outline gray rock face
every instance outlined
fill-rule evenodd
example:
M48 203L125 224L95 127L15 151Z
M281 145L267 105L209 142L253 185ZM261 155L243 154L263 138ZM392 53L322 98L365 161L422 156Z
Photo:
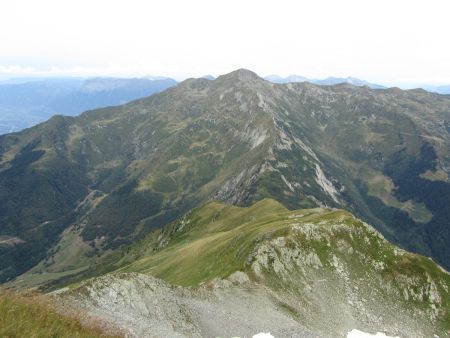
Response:
M124 331L130 337L184 337L188 338L205 337L249 337L260 332L270 332L277 337L313 338L318 336L311 333L279 307L276 300L267 289L250 282L247 276L242 272L237 272L227 280L219 280L205 287L195 290L171 286L160 280L146 275L133 273L105 276L83 286L80 293L67 292L58 295L70 306L80 308L94 316L110 322Z
M293 317L313 331L327 337L343 336L353 328L359 328L369 332L384 331L394 336L407 337L426 337L442 331L435 328L435 318L444 318L448 310L441 302L441 295L445 292L446 284L441 280L439 293L435 282L429 277L420 276L414 277L400 274L393 280L383 280L382 273L386 268L384 263L364 256L361 252L352 252L352 243L342 240L333 243L332 239L345 228L337 224L326 231L322 228L313 232L308 227L295 229L308 237L310 241L322 244L320 246L304 244L290 240L288 246L284 238L276 238L259 245L249 260L257 282L269 286L280 303L292 310ZM353 254L360 255L359 259L364 262L365 267L357 267L348 257ZM420 303L424 306L415 307L410 304L414 302ZM381 236L379 241L385 241Z

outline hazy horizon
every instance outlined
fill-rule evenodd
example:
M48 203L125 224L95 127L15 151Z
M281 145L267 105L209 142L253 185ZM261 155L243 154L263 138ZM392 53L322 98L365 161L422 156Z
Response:
M228 73L211 75L211 73L207 73L198 76L184 77L173 77L162 74L137 74L131 75L121 74L117 75L113 74L95 74L91 75L63 74L28 74L3 77L0 72L0 84L22 83L41 80L86 80L98 78L125 79L155 79L159 78L164 79L173 79L179 82L181 82L189 78L199 78L209 76L216 77L227 74ZM351 75L339 77L335 76L328 76L320 78L316 77L309 78L305 81L324 80L332 78L355 78L359 80L365 81L374 85L379 85L387 88L396 87L403 89L410 89L423 88L428 90L437 88L441 86L447 87L450 83L434 83L430 82L418 83L373 82L363 78L358 78ZM265 78L271 76L279 76L283 78L291 76L304 76L301 74L290 74L283 76L279 74L269 73L271 74L256 74L262 78ZM253 69L247 69L251 71Z
M180 80L190 77L199 77L209 74L216 76L241 68L251 69L262 77L273 74L287 76L293 74L315 79L331 77L355 77L369 82L390 86L412 87L425 84L450 84L450 46L445 43L449 25L446 16L450 9L450 4L444 0L390 2L386 0L370 3L353 0L341 1L322 0L314 2L283 1L281 6L269 1L223 1L211 2L200 0L185 2L176 0L168 1L151 1L131 0L125 3L118 1L57 1L5 0L0 5L0 79L23 77L126 77L165 76Z

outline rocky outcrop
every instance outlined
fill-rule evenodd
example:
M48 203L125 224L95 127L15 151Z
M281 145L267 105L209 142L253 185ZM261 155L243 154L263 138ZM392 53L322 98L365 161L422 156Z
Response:
M251 337L259 332L270 331L275 337L286 337L311 338L319 336L313 334L281 308L268 290L259 285L252 283L243 272L237 272L225 280L218 280L198 289L192 289L172 286L151 276L134 273L128 274L108 275L86 284L75 291L63 293L56 296L67 305L85 311L91 315L118 326L130 337L150 337L154 338L177 337L195 338L199 337Z

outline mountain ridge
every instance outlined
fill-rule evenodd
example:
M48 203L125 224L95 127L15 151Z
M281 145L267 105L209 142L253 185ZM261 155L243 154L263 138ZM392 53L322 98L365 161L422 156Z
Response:
M304 82L308 82L313 83L319 85L334 85L338 84L347 83L356 86L366 86L373 89L386 89L386 87L381 85L372 83L353 77L349 76L344 78L342 77L329 77L322 79L311 79L303 76L297 75L290 75L286 77L282 77L278 75L273 74L263 78L271 82L278 83L287 83Z
M429 259L403 251L390 244L374 229L344 210L319 208L313 209L289 210L274 200L264 199L248 207L237 207L213 201L193 210L162 229L151 233L126 251L114 272L76 285L58 292L59 301L82 309L93 315L114 323L135 337L149 335L191 337L220 336L250 336L260 331L269 331L277 337L342 337L356 327L368 332L383 331L390 335L422 336L445 335L449 326L448 320L450 275ZM212 319L215 325L207 325Z
M448 254L445 248L448 240L444 205L448 200L448 116L450 100L444 96L423 92L392 89L375 90L347 85L323 87L307 83L274 84L263 80L251 71L238 70L215 80L189 79L161 93L120 106L89 111L75 118L57 117L23 132L0 137L0 177L2 206L0 235L14 237L27 242L12 248L0 247L0 254L5 258L0 268L4 280L17 275L9 263L23 254L21 273L35 266L27 275L42 278L40 271L52 271L55 277L78 272L92 262L158 228L211 199L217 199L237 205L247 205L270 196L291 209L327 206L345 208L372 224L390 240L410 250L431 256L446 265ZM15 208L26 195L28 209ZM419 183L426 189L422 192L406 188ZM45 193L56 198L44 203L40 197ZM27 254L31 248L36 252L32 260ZM47 241L35 242L45 234Z

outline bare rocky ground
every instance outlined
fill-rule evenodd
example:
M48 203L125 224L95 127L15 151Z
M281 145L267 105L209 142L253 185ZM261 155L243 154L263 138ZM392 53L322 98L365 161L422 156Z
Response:
M127 337L242 337L251 337L260 332L269 332L276 337L317 337L300 324L281 308L277 301L266 288L247 282L244 274L236 274L227 280L218 280L196 290L171 286L163 281L147 275L134 273L130 274L108 275L84 285L76 292L67 292L60 295L64 300L66 305L84 310L92 316L107 321L123 330Z
M274 291L261 285L249 281L245 273L238 272L223 280L217 280L196 289L173 286L161 280L145 274L133 273L111 274L86 283L74 291L63 291L57 295L66 307L85 313L90 318L95 318L104 323L109 323L115 332L122 331L126 337L176 338L217 337L250 337L261 332L269 332L275 337L307 338L320 337L345 337L352 327L363 328L369 332L381 331L385 327L387 332L404 332L400 337L425 337L414 325L414 319L394 308L386 313L386 317L391 317L393 323L391 327L382 326L389 322L373 315L373 307L380 307L380 304L367 304L367 311L361 311L360 307L354 307L350 304L344 308L339 301L339 296L333 298L321 284L315 289L314 302L320 302L323 309L329 305L329 311L342 311L328 318L319 320L314 319L320 314L308 313L309 304L303 304L304 310L292 308L288 304L295 304L302 307L298 295ZM313 330L316 334L311 331L311 320L315 321ZM369 318L373 325L367 325L367 316ZM353 307L359 313L352 312ZM305 321L310 329L305 328Z

